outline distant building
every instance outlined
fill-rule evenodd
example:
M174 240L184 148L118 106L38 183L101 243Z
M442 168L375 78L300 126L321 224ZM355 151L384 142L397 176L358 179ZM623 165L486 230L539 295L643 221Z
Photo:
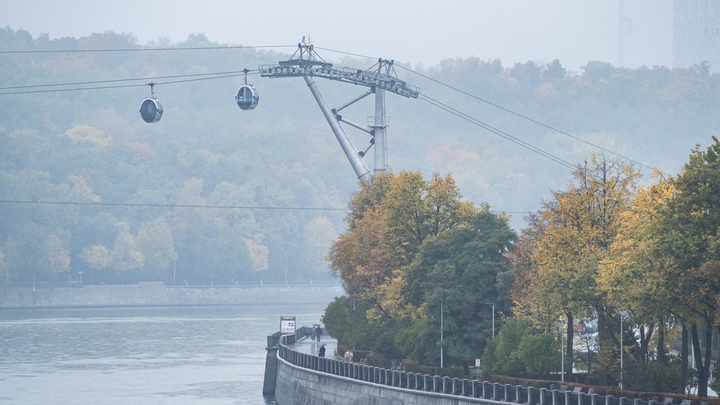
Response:
M673 21L673 66L679 68L687 68L705 61L709 62L711 74L720 72L720 0L674 0Z

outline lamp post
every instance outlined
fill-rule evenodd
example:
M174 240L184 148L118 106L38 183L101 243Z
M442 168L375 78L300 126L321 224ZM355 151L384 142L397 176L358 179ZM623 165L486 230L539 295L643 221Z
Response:
M623 354L624 350L623 343L623 315L621 311L620 314L620 353L621 357L620 372L620 389L623 390Z
M441 300L441 319L440 332L441 336L440 347L440 367L442 368L444 367L443 344L443 300Z
M563 317L561 317L560 320L561 347L561 381L564 382L564 352L565 340L564 342L565 335L566 319Z
M491 302L487 302L484 304L488 305L492 305L492 337L496 336L495 335L495 324L494 319L495 321L495 304Z

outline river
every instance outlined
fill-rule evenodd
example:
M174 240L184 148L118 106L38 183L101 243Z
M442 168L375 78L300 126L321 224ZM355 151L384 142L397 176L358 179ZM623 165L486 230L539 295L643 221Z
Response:
M265 355L266 335L279 330L280 316L296 316L298 325L318 323L326 305L284 305L205 307L160 307L126 308L0 310L0 403L17 404L266 404L275 402L262 396Z

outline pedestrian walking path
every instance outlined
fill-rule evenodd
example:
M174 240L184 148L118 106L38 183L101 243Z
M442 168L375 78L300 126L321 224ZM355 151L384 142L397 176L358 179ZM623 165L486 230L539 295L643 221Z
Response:
M327 358L335 358L335 354L337 346L337 340L325 334L322 334L320 342L312 341L309 336L302 338L295 342L293 349L296 351L303 353L317 356L320 347L325 346L326 351L325 356Z

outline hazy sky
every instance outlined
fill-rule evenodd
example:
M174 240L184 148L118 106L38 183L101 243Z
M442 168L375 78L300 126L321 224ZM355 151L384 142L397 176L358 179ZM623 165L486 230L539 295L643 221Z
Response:
M82 0L53 1L39 0L0 0L0 26L27 30L35 37L46 32L53 38L68 36L78 37L110 30L120 33L132 33L143 44L164 36L175 42L185 40L190 33L204 33L211 41L249 45L297 44L304 35L309 35L316 46L419 64L434 65L444 58L476 56L485 59L501 59L505 66L529 60L549 62L557 58L571 70L576 71L590 60L601 60L616 64L618 60L618 19L619 0L432 0L353 0L256 1L226 0L191 1L187 0L134 0L112 1ZM672 65L672 0L625 0L624 11L634 26L625 41L625 67Z

